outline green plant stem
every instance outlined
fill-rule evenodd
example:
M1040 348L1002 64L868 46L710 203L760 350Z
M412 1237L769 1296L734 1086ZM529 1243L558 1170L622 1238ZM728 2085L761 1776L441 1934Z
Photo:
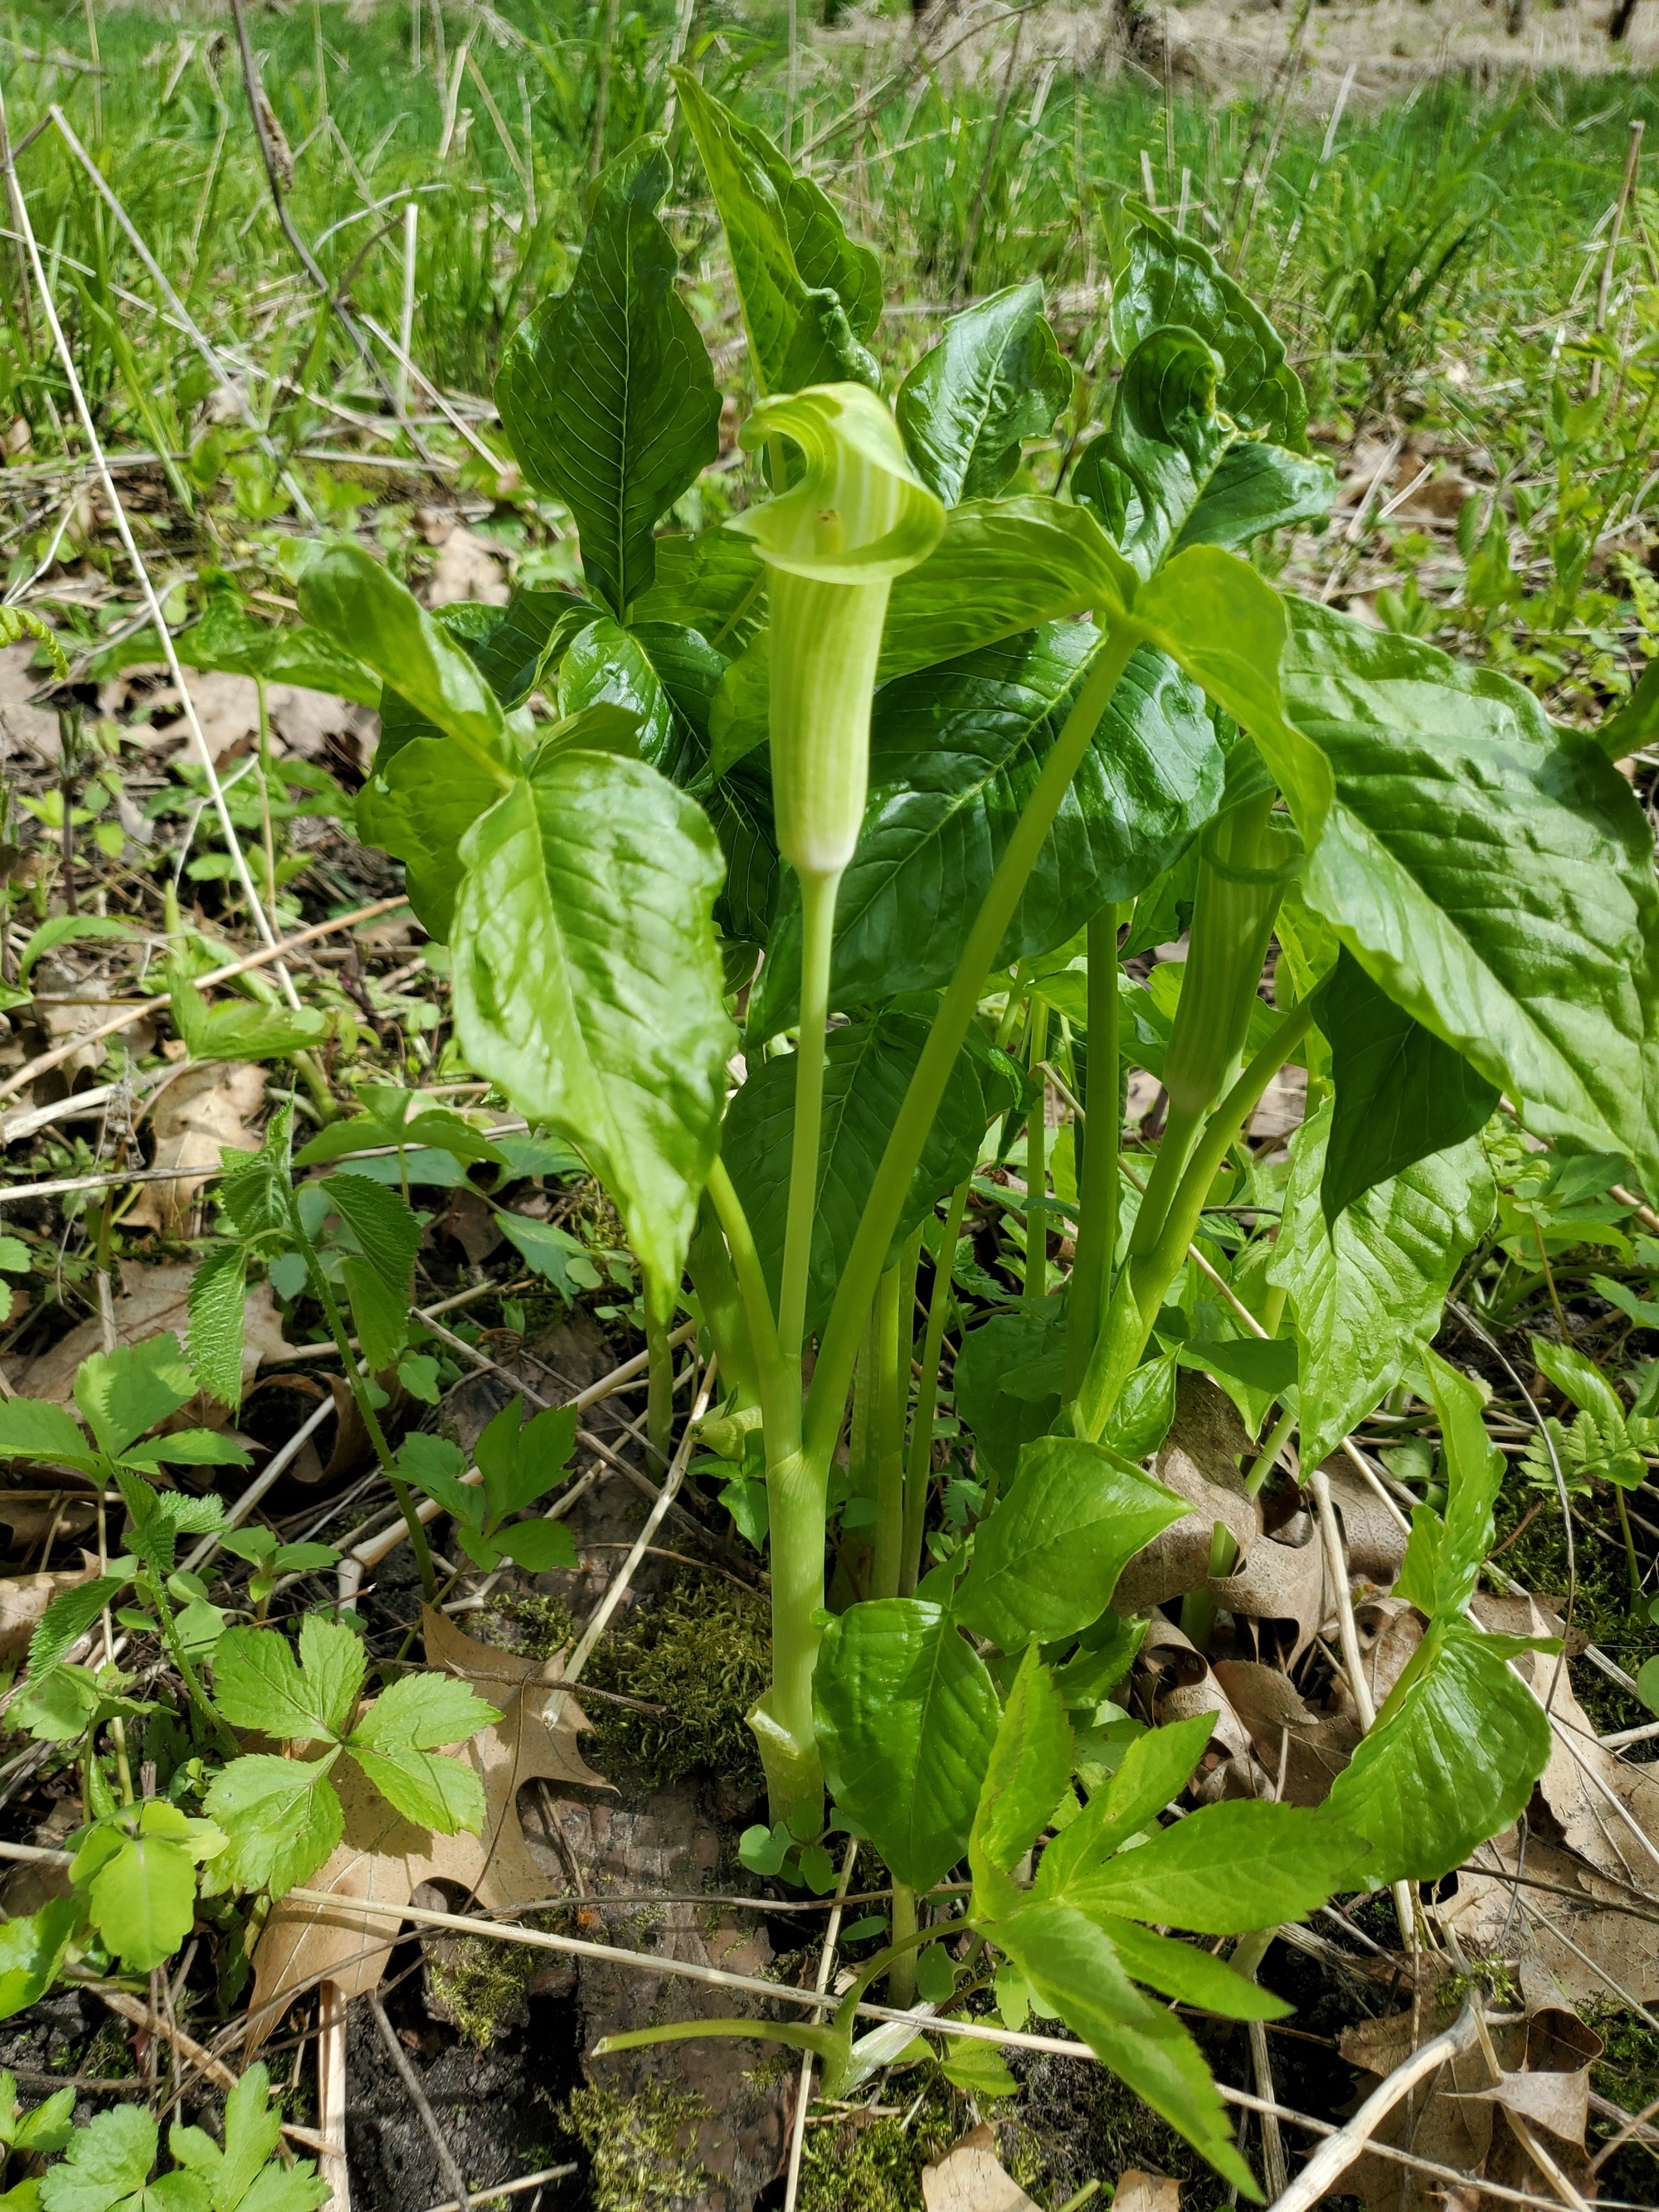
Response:
M938 1400L939 1361L951 1303L952 1261L971 1187L971 1176L958 1185L948 1201L929 1303L905 1480L904 1524L899 1595L913 1595L918 1581L932 1462L933 1430Z
M748 1218L723 1161L717 1158L710 1170L706 1192L726 1240L738 1298L746 1321L757 1386L769 1435L775 1425L783 1432L793 1405L795 1422L799 1426L799 1382L784 1363L762 1265Z
M1613 1486L1613 1494L1627 1559L1632 1612L1639 1611L1641 1600L1641 1575L1623 1488L1616 1483Z
M115 1751L118 1776L123 1805L131 1806L134 1797L124 1718L118 1715L111 1717L109 1728Z
M1182 1603L1181 1623L1182 1632L1200 1651L1206 1651L1218 1607L1213 1590L1206 1589L1188 1593ZM1247 1496L1256 1498L1297 1421L1294 1412L1283 1411L1244 1480ZM1237 1545L1223 1522L1213 1523L1207 1573L1213 1581L1232 1575L1237 1562Z
M1282 1410L1279 1419L1267 1437L1245 1478L1246 1494L1254 1498L1259 1495L1297 1425L1297 1416L1294 1411Z
M872 1311L871 1342L877 1357L873 1364L872 1437L876 1505L873 1556L868 1595L876 1599L898 1596L902 1575L904 1514L903 1435L910 1343L902 1301L905 1267L902 1261L884 1272Z
M672 1352L668 1342L672 1314L661 1315L648 1292L645 1303L645 1328L647 1352L647 1442L665 1467L672 1454L674 1385Z
M835 913L840 875L802 875L803 951L790 1182L779 1308L779 1339L785 1358L799 1363L805 1340L805 1320L817 1190L826 1030Z
M913 1887L894 1881L891 1900L890 1936L892 1945L908 1944L892 1961L887 1974L887 2001L896 2009L907 2009L916 2002L917 1916L916 1895Z
M255 676L258 714L258 773L260 793L262 837L269 913L274 917L276 911L276 880L274 832L270 792L270 748L267 689L264 676Z
M1079 1126L1079 1225L1070 1287L1066 1342L1066 1396L1075 1396L1092 1352L1110 1280L1117 1237L1121 1116L1119 1101L1118 905L1111 902L1099 909L1088 924L1088 1038L1086 1121Z
M344 1375L378 1460L407 1526L426 1601L435 1602L437 1583L424 1524L421 1522L411 1490L397 1471L396 1462L368 1392L367 1382L352 1352L343 1322L314 1248L302 1224L296 1193L289 1187L289 1228L307 1266L311 1286L323 1310L325 1322L341 1358Z
M1109 1310L1073 1410L1075 1432L1097 1442L1128 1378L1140 1359L1164 1295L1183 1263L1217 1171L1239 1128L1313 1021L1314 1005L1310 1000L1286 1012L1212 1115L1167 1211L1164 1226L1152 1250L1126 1265L1115 1287Z
M1038 1079L1040 1087L1028 1117L1026 1138L1026 1193L1024 1293L1027 1298L1044 1297L1047 1286L1046 1149L1048 1085L1039 1070L1047 1053L1048 1008L1042 1000L1032 1000L1027 1030L1027 1066Z
M1107 637L1009 840L935 1018L888 1141L845 1266L808 1394L805 1419L805 1449L827 1466L839 1431L864 1311L873 1292L917 1163L1006 930L1056 814L1139 639L1131 626L1121 623Z

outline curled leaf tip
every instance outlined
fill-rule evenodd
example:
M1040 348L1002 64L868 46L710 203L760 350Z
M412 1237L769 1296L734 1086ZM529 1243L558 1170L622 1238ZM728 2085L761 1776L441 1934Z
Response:
M760 401L742 431L741 442L749 450L778 436L798 447L805 464L797 483L733 522L732 527L753 538L770 565L820 581L855 584L890 579L916 565L932 551L945 528L945 507L915 477L890 409L862 385L823 385Z

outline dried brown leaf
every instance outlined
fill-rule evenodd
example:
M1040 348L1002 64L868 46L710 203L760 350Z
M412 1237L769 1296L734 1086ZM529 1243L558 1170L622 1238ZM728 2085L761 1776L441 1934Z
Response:
M610 1786L580 1757L575 1737L588 1722L568 1693L551 1723L544 1711L559 1680L560 1662L526 1660L471 1638L433 1607L424 1607L422 1619L428 1662L470 1682L501 1712L502 1718L457 1752L471 1759L483 1785L486 1811L481 1834L437 1835L402 1819L347 1761L335 1773L346 1816L343 1839L307 1887L338 1896L338 1910L278 1902L255 1952L250 2054L271 2033L289 2001L324 1978L338 1983L347 1998L376 1987L397 1937L397 1924L387 1914L352 1912L351 1899L401 1907L424 1881L456 1884L488 1911L561 1894L531 1856L518 1818L517 1793L522 1784L538 1778L600 1789Z
M0 1662L26 1648L34 1629L52 1600L63 1592L97 1577L98 1569L95 1559L78 1570L43 1572L20 1577L0 1579Z
M1180 2212L1180 2183L1174 2179L1151 2174L1134 2167L1125 2170L1119 2179L1112 2202L1114 2212Z
M222 1146L253 1150L257 1142L249 1127L263 1102L265 1078L258 1066L232 1062L206 1062L186 1069L158 1098L151 1118L155 1136L155 1165L160 1168L217 1170ZM179 1179L147 1184L126 1218L126 1226L149 1228L172 1237L186 1233L191 1209L205 1182L205 1176L181 1175Z
M996 2154L994 2130L981 2124L954 2146L942 2160L922 2169L921 2185L925 2212L1039 2212L1034 2202L1007 2172Z
M136 1344L169 1329L184 1340L188 1327L188 1291L195 1269L191 1264L166 1262L151 1265L123 1261L119 1265L123 1294L112 1302L117 1345ZM68 1405L76 1373L82 1359L103 1348L102 1322L96 1316L81 1324L37 1358L9 1367L6 1379L22 1395ZM281 1316L266 1283L249 1288L244 1309L243 1369L245 1382L253 1377L261 1360L288 1349L282 1330Z

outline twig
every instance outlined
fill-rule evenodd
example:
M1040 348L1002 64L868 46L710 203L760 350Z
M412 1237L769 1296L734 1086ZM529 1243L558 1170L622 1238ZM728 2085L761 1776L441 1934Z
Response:
M398 416L395 394L387 384L356 321L299 234L286 205L279 167L266 119L266 102L249 35L244 0L231 0L245 89L275 211L284 236L309 280L325 299L352 342L370 376L422 461L430 458L423 441L406 416Z
M255 928L268 947L277 946L276 933L258 894L243 848L235 833L222 787L149 572L138 550L125 507L110 472L76 365L58 318L26 201L20 191L15 197L15 215L22 234L36 287L87 445L95 465L106 501L177 689L230 858ZM276 951L278 979L291 1006L299 1008L297 994ZM0 129L4 127L3 91L0 88Z
M133 2026L167 2042L193 2069L221 2091L228 2094L238 2087L238 2075L178 2026L125 1991L98 1984L80 1984L91 1989L110 2009ZM310 2146L316 2142L313 2130L285 2124L283 2132Z
M194 980L198 988L227 981L275 961L311 942L409 903L401 893L306 928L282 940L268 943L258 951ZM162 993L149 1000L128 1004L117 1017L95 1029L80 1032L63 1046L40 1054L0 1083L0 1100L14 1095L85 1046L113 1034L143 1017L171 1005L172 993ZM71 1179L52 1183L0 1188L0 1201L19 1196L61 1194L137 1178L116 1175L100 1177Z
M435 2115L421 2081L376 1992L370 1991L367 2000L386 2049L430 2140L440 2170L464 2212L471 2212L472 2198L464 2174Z
M1452 2027L1411 2055L1385 2079L1346 2124L1322 2143L1292 2183L1273 2204L1271 2212L1310 2212L1333 2191L1337 2181L1360 2154L1389 2113L1418 2083L1437 2072L1444 2063L1470 2049L1478 2038L1474 2008L1467 2002Z
M507 2197L520 2194L575 2173L578 2170L577 2164L571 2162L524 2177L514 2181L475 2192L471 2201L474 2205L483 2205ZM429 2208L429 2212L465 2212L459 2200L452 2199L442 2204Z
M343 1984L332 1978L324 1978L318 1987L317 2101L319 2124L323 2141L319 2154L319 2177L331 2189L331 2212L350 2212L349 2173L346 2147L347 2083L347 1999Z
M811 2051L803 2051L799 2075L796 2105L790 2145L784 2212L797 2212L806 2118L811 2099L813 2062ZM842 1916L858 1848L856 1838L850 1838L846 1850L817 1969L815 1989L821 1995L828 1990ZM822 2007L814 2017L822 2018Z
M59 106L53 102L47 114L125 234L179 326L185 331L222 390L228 393L246 428L253 433L261 449L271 461L302 519L314 525L318 518L300 483L283 461L251 405L244 387L234 379L205 334L201 331L130 218L125 209L76 136Z

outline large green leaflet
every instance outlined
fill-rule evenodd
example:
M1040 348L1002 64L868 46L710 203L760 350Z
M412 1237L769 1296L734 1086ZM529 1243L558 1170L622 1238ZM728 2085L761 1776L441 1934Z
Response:
M1483 1151L1474 1139L1418 1163L1370 1189L1330 1224L1321 1203L1321 1185L1332 1109L1327 1101L1294 1139L1280 1233L1268 1271L1270 1280L1288 1291L1298 1345L1302 1452L1305 1464L1316 1467L1400 1378L1406 1364L1437 1333L1443 1304L1460 1266L1492 1221L1496 1191Z
M1480 1386L1427 1349L1422 1358L1443 1436L1439 1469L1448 1493L1443 1517L1425 1503L1413 1507L1410 1539L1394 1593L1430 1617L1458 1613L1468 1604L1494 1538L1493 1506L1502 1484L1505 1462L1485 1430L1485 1398Z
M879 389L879 368L861 342L874 328L883 305L880 264L875 253L851 243L827 198L811 180L798 175L765 134L739 119L712 96L688 70L671 72L725 230L757 381L763 393L793 392L815 384L855 381Z
M652 585L654 574L653 526L719 451L720 395L695 320L674 289L678 256L656 212L672 178L661 141L645 138L619 155L599 179L584 248L569 290L544 302L514 337L497 380L496 399L503 427L530 481L564 500L577 523L584 568L590 582L619 616Z
M1039 1865L1033 1897L1068 1904L1092 1915L1120 1916L1214 1935L1238 1933L1305 1917L1346 1881L1373 1878L1373 1863L1366 1850L1367 1834L1346 1812L1338 1812L1334 1794L1328 1812L1260 1801L1238 1800L1207 1806L1167 1827L1154 1827L1144 1844L1095 1860L1060 1857L1050 1872L1048 1853Z
M1649 826L1626 781L1593 744L1554 732L1534 700L1516 685L1402 636L1370 631L1325 609L1296 601L1283 673L1289 715L1323 755L1322 767L1275 731L1255 729L1311 845L1302 890L1393 1000L1511 1097L1531 1130L1633 1158L1644 1182L1659 1188L1659 909Z
M1006 501L969 501L949 510L942 538L927 559L894 580L878 666L879 682L957 659L1042 624L1079 615L1094 607L1120 608L1134 592L1135 574L1087 508L1035 495Z
M1133 1555L1190 1510L1173 1492L1107 1449L1072 1437L1046 1437L1027 1443L1020 1453L1013 1482L976 1532L972 1564L954 1601L957 1616L1006 1651L1020 1650L1032 1636L1050 1642L1087 1628L1105 1610L1121 1571Z
M996 1692L985 1667L943 1607L922 1601L894 1599L855 1604L827 1627L813 1680L819 1740L827 1776L837 1802L869 1832L895 1877L921 1889L941 1879L963 1854L1000 1717Z
M881 1158L928 1033L930 1013L889 1008L872 1019L835 1029L828 1036L817 1193L806 1316L809 1334L826 1319ZM722 1156L745 1209L774 1298L781 1279L792 1152L796 1057L782 1054L757 1065L729 1106L722 1140ZM959 1054L918 1165L894 1241L900 1243L931 1213L939 1199L973 1171L989 1121L1012 1102L999 1063L965 1050Z
M1102 2060L1250 2199L1259 2203L1261 2193L1235 2147L1224 2107L1199 2049L1172 2011L1146 1998L1133 1987L1107 1934L1083 1912L1063 1904L1030 1902L985 1927L986 1934L1019 1968L1048 2010L1062 2016Z
M1374 1855L1364 1866L1368 1881L1432 1881L1461 1864L1474 1848L1518 1818L1550 1756L1551 1722L1537 1698L1505 1662L1536 1646L1527 1641L1483 1634L1452 1615L1437 1619L1346 1768L1334 1784L1327 1806L1331 1815L1371 1843Z
M1149 208L1131 200L1127 211L1136 219L1113 277L1111 335L1126 362L1143 339L1164 325L1193 331L1219 358L1222 367L1217 393L1218 405L1254 436L1270 438L1298 452L1306 452L1306 404L1299 380L1287 364L1284 343L1268 320L1197 240L1182 236Z
M654 1296L671 1298L679 1277L700 1193L716 1147L731 1036L710 911L725 872L714 835L696 804L643 762L574 750L560 752L477 823L461 848L467 872L456 902L453 975L458 1032L473 1065L502 1085L521 1111L577 1145L617 1202Z
M831 1003L849 1009L903 990L938 988L948 981L1002 854L1099 647L1099 633L1085 624L1049 626L981 650L957 665L890 684L878 694L872 720L869 795L860 843L839 890ZM1225 760L1197 689L1160 653L1145 647L1134 654L1055 817L1000 950L999 965L1047 951L1073 936L1105 900L1133 896L1176 859L1219 804ZM793 890L781 909L750 1027L776 1028L790 1018L799 981L799 906Z
M1474 1137L1496 1109L1499 1093L1458 1054L1398 1007L1344 947L1320 1003L1319 1021L1331 1048L1334 1107L1322 1182L1322 1203L1328 1222L1373 1187L1418 1162Z
M1042 288L1031 282L994 294L948 320L940 341L907 375L895 402L895 413L910 458L921 480L946 504L996 495L1018 466L1022 440L1047 435L1071 394L1073 376L1042 315Z
M1249 436L1216 405L1219 361L1208 345L1190 331L1161 327L1136 345L1117 387L1110 427L1083 453L1073 480L1073 495L1097 505L1129 559L1142 574L1150 574L1167 555L1195 543L1236 548L1271 529L1327 513L1333 495L1334 478L1328 465Z

